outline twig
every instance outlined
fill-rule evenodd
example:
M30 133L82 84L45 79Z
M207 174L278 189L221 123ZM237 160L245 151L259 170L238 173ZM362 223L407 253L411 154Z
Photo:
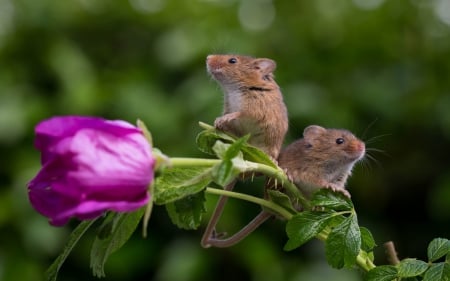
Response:
M384 243L383 247L384 246L387 257L388 262L392 265L396 265L400 263L394 244L392 241L387 241L389 242Z

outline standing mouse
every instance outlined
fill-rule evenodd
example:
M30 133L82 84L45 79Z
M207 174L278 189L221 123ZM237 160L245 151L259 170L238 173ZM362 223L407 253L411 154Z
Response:
M285 170L288 176L303 193L306 197L310 197L312 192L320 188L329 188L334 191L340 192L350 199L350 194L345 188L346 181L351 174L354 164L363 158L365 154L365 144L350 132L342 129L328 129L315 125L306 127L303 133L303 138L296 141L284 148L279 155L278 162L279 166Z
M241 137L247 134L251 134L249 141L250 144L259 148L268 154L274 159L278 157L285 135L288 129L288 121L287 110L279 87L275 81L273 73L277 65L273 60L265 58L255 58L247 56L235 55L208 55L206 61L208 73L220 84L224 92L224 107L223 116L217 118L214 124L216 128L236 136Z
M220 85L224 92L224 108L223 115L215 120L215 128L238 137L250 134L249 143L267 153L273 160L277 159L288 128L288 121L287 110L279 87L275 81L273 73L277 65L272 59L235 55L215 55L207 55L206 63L208 72ZM268 218L270 214L263 211L243 229L230 237L222 239L218 238L215 229L228 197L221 196L211 217L201 241L202 247L227 247L235 244L241 240ZM225 190L233 190L236 180L224 187Z

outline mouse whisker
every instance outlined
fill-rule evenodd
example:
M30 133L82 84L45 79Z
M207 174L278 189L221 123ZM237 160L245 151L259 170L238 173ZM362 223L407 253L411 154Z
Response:
M392 135L393 134L383 134L381 135L375 136L371 138L370 139L364 140L366 144L369 144L379 141L381 138Z

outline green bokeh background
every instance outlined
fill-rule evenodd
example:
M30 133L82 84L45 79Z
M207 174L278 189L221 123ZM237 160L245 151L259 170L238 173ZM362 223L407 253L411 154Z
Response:
M39 153L33 149L33 128L40 120L56 115L92 115L135 122L137 118L142 119L152 132L156 146L171 157L207 157L195 147L195 136L199 132L198 121L212 123L222 110L222 93L205 71L205 56L210 53L236 53L271 58L277 61L276 78L282 89L289 112L290 126L287 143L301 136L304 127L311 124L349 129L366 141L369 147L384 151L370 153L376 161L368 159L356 168L348 185L362 225L372 230L378 245L393 239L401 257L426 258L426 246L433 237L450 237L450 0L318 0L314 1L228 0L161 0L97 1L0 0L0 280L44 280L43 273L60 251L76 221L64 228L54 228L28 204L26 184L39 170ZM325 261L323 244L315 241L289 253L281 250L286 240L283 221L270 221L237 246L225 249L202 249L199 243L203 231L182 231L172 225L163 208L157 207L150 222L148 239L143 239L139 232L107 262L105 280L146 280L169 281L212 280L339 280L362 280L357 271L330 269ZM90 231L63 266L59 280L96 280L89 270L89 249L94 233ZM258 210L255 206L232 201L227 209L221 224L223 230L233 230L246 223ZM377 264L386 263L382 247L378 246L375 254ZM216 199L211 196L208 200L208 217ZM248 190L261 185L257 183L240 188Z

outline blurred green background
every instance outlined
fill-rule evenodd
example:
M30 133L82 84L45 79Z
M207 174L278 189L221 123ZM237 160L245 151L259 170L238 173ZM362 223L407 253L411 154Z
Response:
M368 160L357 167L348 185L362 225L371 229L377 242L376 264L386 263L381 244L393 239L401 257L426 258L426 245L434 237L450 237L450 0L318 0L314 1L228 0L198 0L186 1L162 0L96 1L0 0L0 280L43 280L43 273L61 250L76 222L62 228L53 228L29 206L25 185L39 170L39 153L33 149L33 128L40 120L56 115L92 115L135 122L137 118L143 119L153 134L155 145L168 155L180 157L207 157L196 149L195 136L199 132L198 121L212 123L222 110L222 94L215 82L205 72L205 56L210 53L234 53L273 58L277 63L276 78L282 89L289 112L290 122L289 142L301 136L304 127L311 124L349 129L366 141L369 147L384 151L370 153L377 161ZM286 240L283 221L270 221L237 246L225 249L202 249L199 243L203 228L196 231L182 231L172 225L162 207L154 209L147 240L138 233L107 262L105 280L147 280L170 281L211 280L362 280L357 271L330 269L325 261L323 244L315 241L291 252L281 250ZM89 233L70 256L60 272L60 280L96 280L89 270L89 249L94 233ZM221 230L234 230L245 224L259 209L254 206L232 201L221 223ZM208 217L216 199L208 196Z

